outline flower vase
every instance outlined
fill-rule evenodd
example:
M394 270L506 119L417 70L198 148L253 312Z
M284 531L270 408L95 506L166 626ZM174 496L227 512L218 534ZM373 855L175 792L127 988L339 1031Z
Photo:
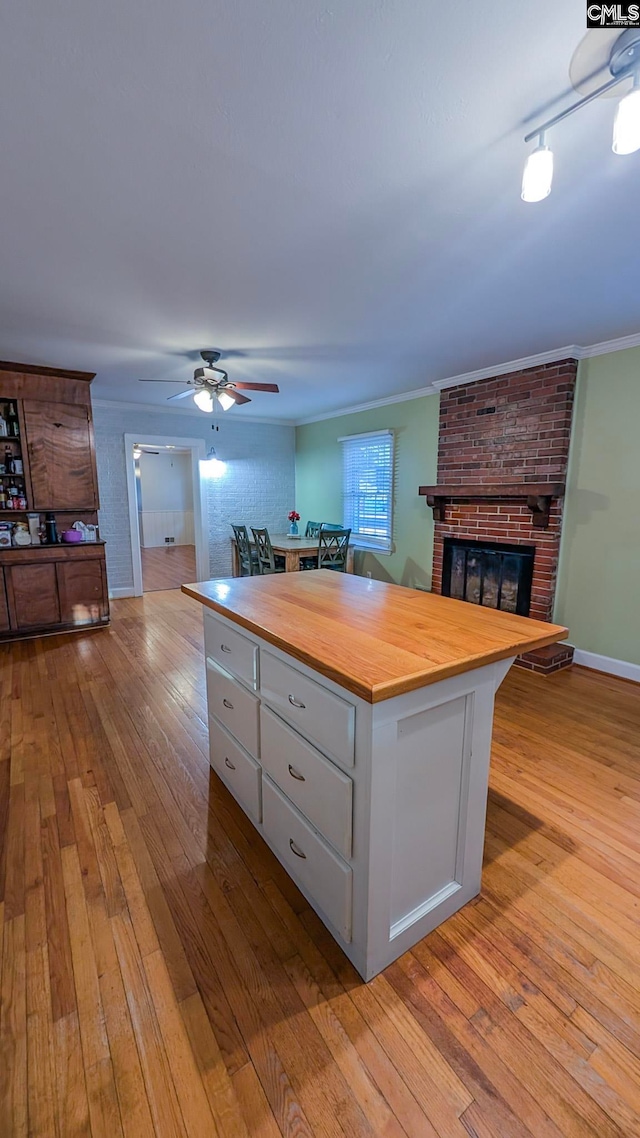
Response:
M293 537L294 536L298 536L298 525L296 521L291 521L289 529L289 535Z

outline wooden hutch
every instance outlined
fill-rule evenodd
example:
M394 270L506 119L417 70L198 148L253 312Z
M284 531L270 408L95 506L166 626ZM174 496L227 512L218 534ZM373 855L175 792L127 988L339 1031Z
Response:
M5 509L5 492L0 500L0 522L27 522L27 514L54 514L59 535L78 521L97 526L98 494L90 389L94 374L0 361L0 415L12 414L14 434L0 437L0 464L8 449L19 472L0 475L0 484L18 491L19 509ZM75 543L35 544L0 548L0 640L103 625L109 622L109 610L104 541Z

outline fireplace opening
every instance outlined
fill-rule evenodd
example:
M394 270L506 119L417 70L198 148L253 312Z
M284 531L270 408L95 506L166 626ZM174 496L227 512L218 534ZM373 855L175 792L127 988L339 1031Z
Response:
M529 615L535 551L535 546L503 544L444 537L442 594L460 600L525 616Z

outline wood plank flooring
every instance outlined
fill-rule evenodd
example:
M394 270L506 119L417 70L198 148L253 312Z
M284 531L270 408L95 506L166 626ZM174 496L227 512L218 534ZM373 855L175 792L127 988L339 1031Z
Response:
M0 651L0 1130L1 1138L95 1136L114 1138L269 1138L305 1136L411 1138L627 1138L640 1134L640 690L631 684L577 669L545 679L514 669L499 692L482 895L368 985L364 985L208 766L200 607L176 592L156 592L139 599L114 602L112 629L6 645Z
M150 547L141 549L143 588L144 593L179 588L182 584L196 582L195 545L178 545L173 546Z

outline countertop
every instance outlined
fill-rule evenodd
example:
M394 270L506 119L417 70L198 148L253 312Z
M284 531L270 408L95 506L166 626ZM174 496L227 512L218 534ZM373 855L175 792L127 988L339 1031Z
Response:
M565 639L566 628L412 589L327 570L214 580L183 585L181 591L280 649L366 701L372 704L408 692L457 674Z

